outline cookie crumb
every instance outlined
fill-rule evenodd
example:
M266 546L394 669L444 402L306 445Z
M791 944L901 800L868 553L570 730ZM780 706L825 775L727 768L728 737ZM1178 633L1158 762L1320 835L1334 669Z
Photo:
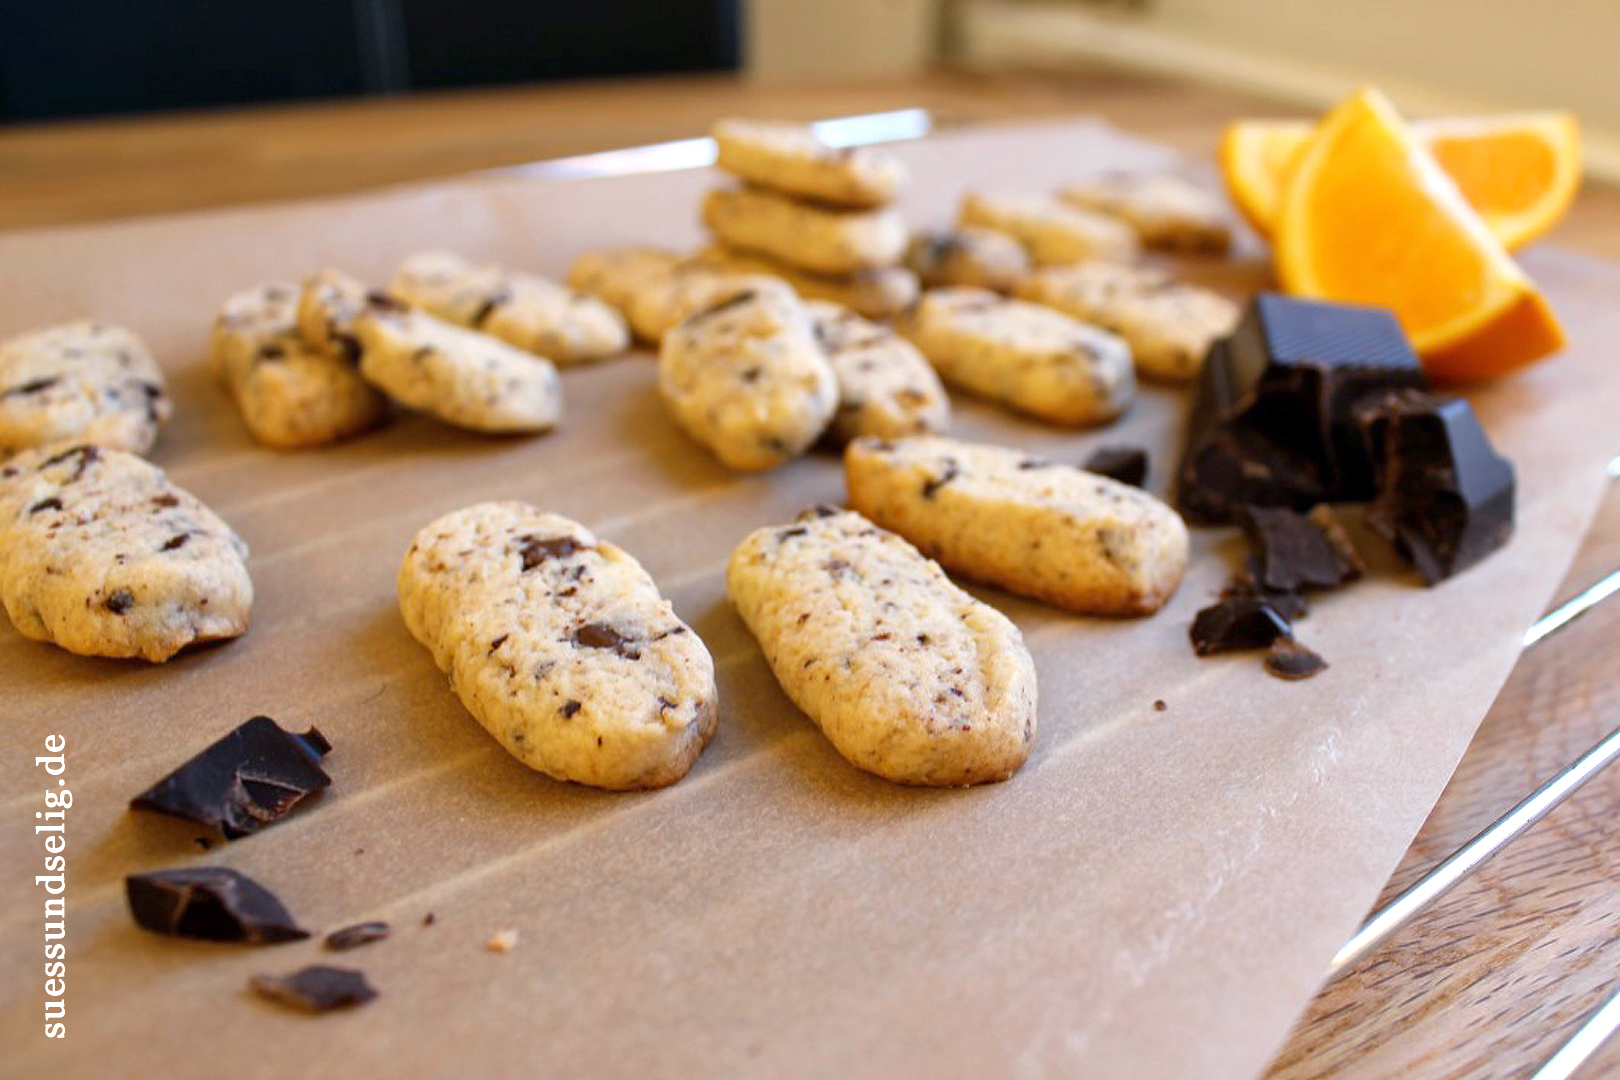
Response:
M498 931L492 935L486 944L486 949L491 952L500 953L506 953L511 951L518 945L519 935L515 929L507 928Z
M1167 710L1168 706L1166 701L1162 699L1155 699L1152 704L1153 710L1157 712L1163 712Z
M436 922L436 916L432 911L428 911L423 917L420 924L424 927L430 927Z

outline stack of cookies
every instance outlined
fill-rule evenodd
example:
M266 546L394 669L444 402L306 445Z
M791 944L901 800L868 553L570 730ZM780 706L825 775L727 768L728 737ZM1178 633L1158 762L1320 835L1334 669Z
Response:
M822 143L808 126L776 121L724 120L714 126L718 166L744 182L738 187L717 187L709 192L702 206L703 220L717 242L700 255L700 260L726 270L773 275L791 284L803 297L836 302L868 318L890 318L917 298L917 276L901 265L907 241L905 225L893 203L906 178L900 162L871 148L837 149Z

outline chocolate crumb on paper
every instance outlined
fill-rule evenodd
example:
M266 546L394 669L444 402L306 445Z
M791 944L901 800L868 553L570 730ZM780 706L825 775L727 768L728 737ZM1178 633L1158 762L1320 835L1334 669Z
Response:
M381 921L370 921L350 925L331 932L323 940L324 947L332 951L345 951L387 938L391 931L389 923Z
M258 974L252 977L249 985L255 992L272 1001L310 1013L319 1013L363 1004L376 998L379 994L367 981L363 973L355 970L319 965L311 965L285 975Z
M1283 638L1273 643L1264 662L1267 671L1278 678L1293 680L1308 678L1321 672L1329 666L1319 654L1290 638Z

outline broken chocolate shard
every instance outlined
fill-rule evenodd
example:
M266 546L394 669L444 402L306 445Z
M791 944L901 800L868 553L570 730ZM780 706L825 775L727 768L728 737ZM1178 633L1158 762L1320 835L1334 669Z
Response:
M301 734L284 730L267 716L255 716L208 747L131 801L131 806L181 817L219 830L229 840L250 834L285 817L298 802L330 785L331 780L318 763L332 747L315 727Z
M1506 544L1514 528L1515 478L1512 464L1496 453L1467 400L1416 392L1387 394L1357 410L1381 461L1379 492L1368 510L1367 520L1375 530L1391 540L1431 586L1463 570Z
M1148 455L1145 449L1133 446L1105 445L1093 452L1081 466L1083 470L1108 477L1122 483L1141 488L1148 471Z
M1246 561L1245 570L1233 576L1220 593L1221 599L1244 597L1260 599L1291 623L1306 616L1309 612L1309 602L1300 592L1267 589L1260 583L1260 560L1251 554Z
M322 965L311 965L286 975L254 975L250 981L251 988L262 996L284 1005L312 1013L319 1013L366 1003L379 995L359 971Z
M1352 413L1363 396L1383 390L1427 386L1420 364L1391 312L1378 308L1261 294L1254 299L1233 334L1212 344L1201 373L1178 475L1178 505L1191 516L1209 522L1227 521L1239 504L1305 509L1318 502L1366 499L1374 493L1374 460Z
M1304 515L1291 509L1244 506L1236 511L1237 520L1256 549L1255 583L1265 592L1296 593L1305 589L1332 589L1357 579L1365 573L1365 566L1350 539L1327 505L1321 503Z
M273 894L253 880L233 870L212 866L132 875L126 878L126 896L135 923L156 933L215 941L236 941L254 944L269 944L308 938L309 932L298 927L289 912Z
M329 951L345 951L387 938L391 929L388 923L380 921L370 921L347 926L331 932L323 940L323 944Z
M1272 643L1264 662L1265 669L1276 677L1289 680L1297 680L1314 676L1329 666L1319 654L1290 638L1281 638Z
M1224 652L1268 647L1274 640L1291 636L1291 625L1271 605L1257 597L1229 597L1200 610L1191 625L1189 633L1196 655L1203 656Z

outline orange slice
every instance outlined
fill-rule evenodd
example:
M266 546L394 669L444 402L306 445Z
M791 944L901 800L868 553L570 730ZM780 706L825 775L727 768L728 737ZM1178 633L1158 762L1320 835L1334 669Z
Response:
M1413 122L1409 130L1426 145L1504 246L1514 249L1542 234L1564 215L1577 190L1580 173L1580 136L1575 118L1564 112L1539 112ZM1269 237L1289 167L1311 132L1308 122L1285 120L1246 120L1228 125L1220 145L1220 166L1235 203L1258 232Z
M1432 377L1445 381L1478 381L1529 363L1562 346L1563 334L1546 301L1381 93L1368 89L1351 96L1328 113L1296 157L1276 218L1275 256L1279 278L1288 291L1304 296L1385 306L1394 311Z

